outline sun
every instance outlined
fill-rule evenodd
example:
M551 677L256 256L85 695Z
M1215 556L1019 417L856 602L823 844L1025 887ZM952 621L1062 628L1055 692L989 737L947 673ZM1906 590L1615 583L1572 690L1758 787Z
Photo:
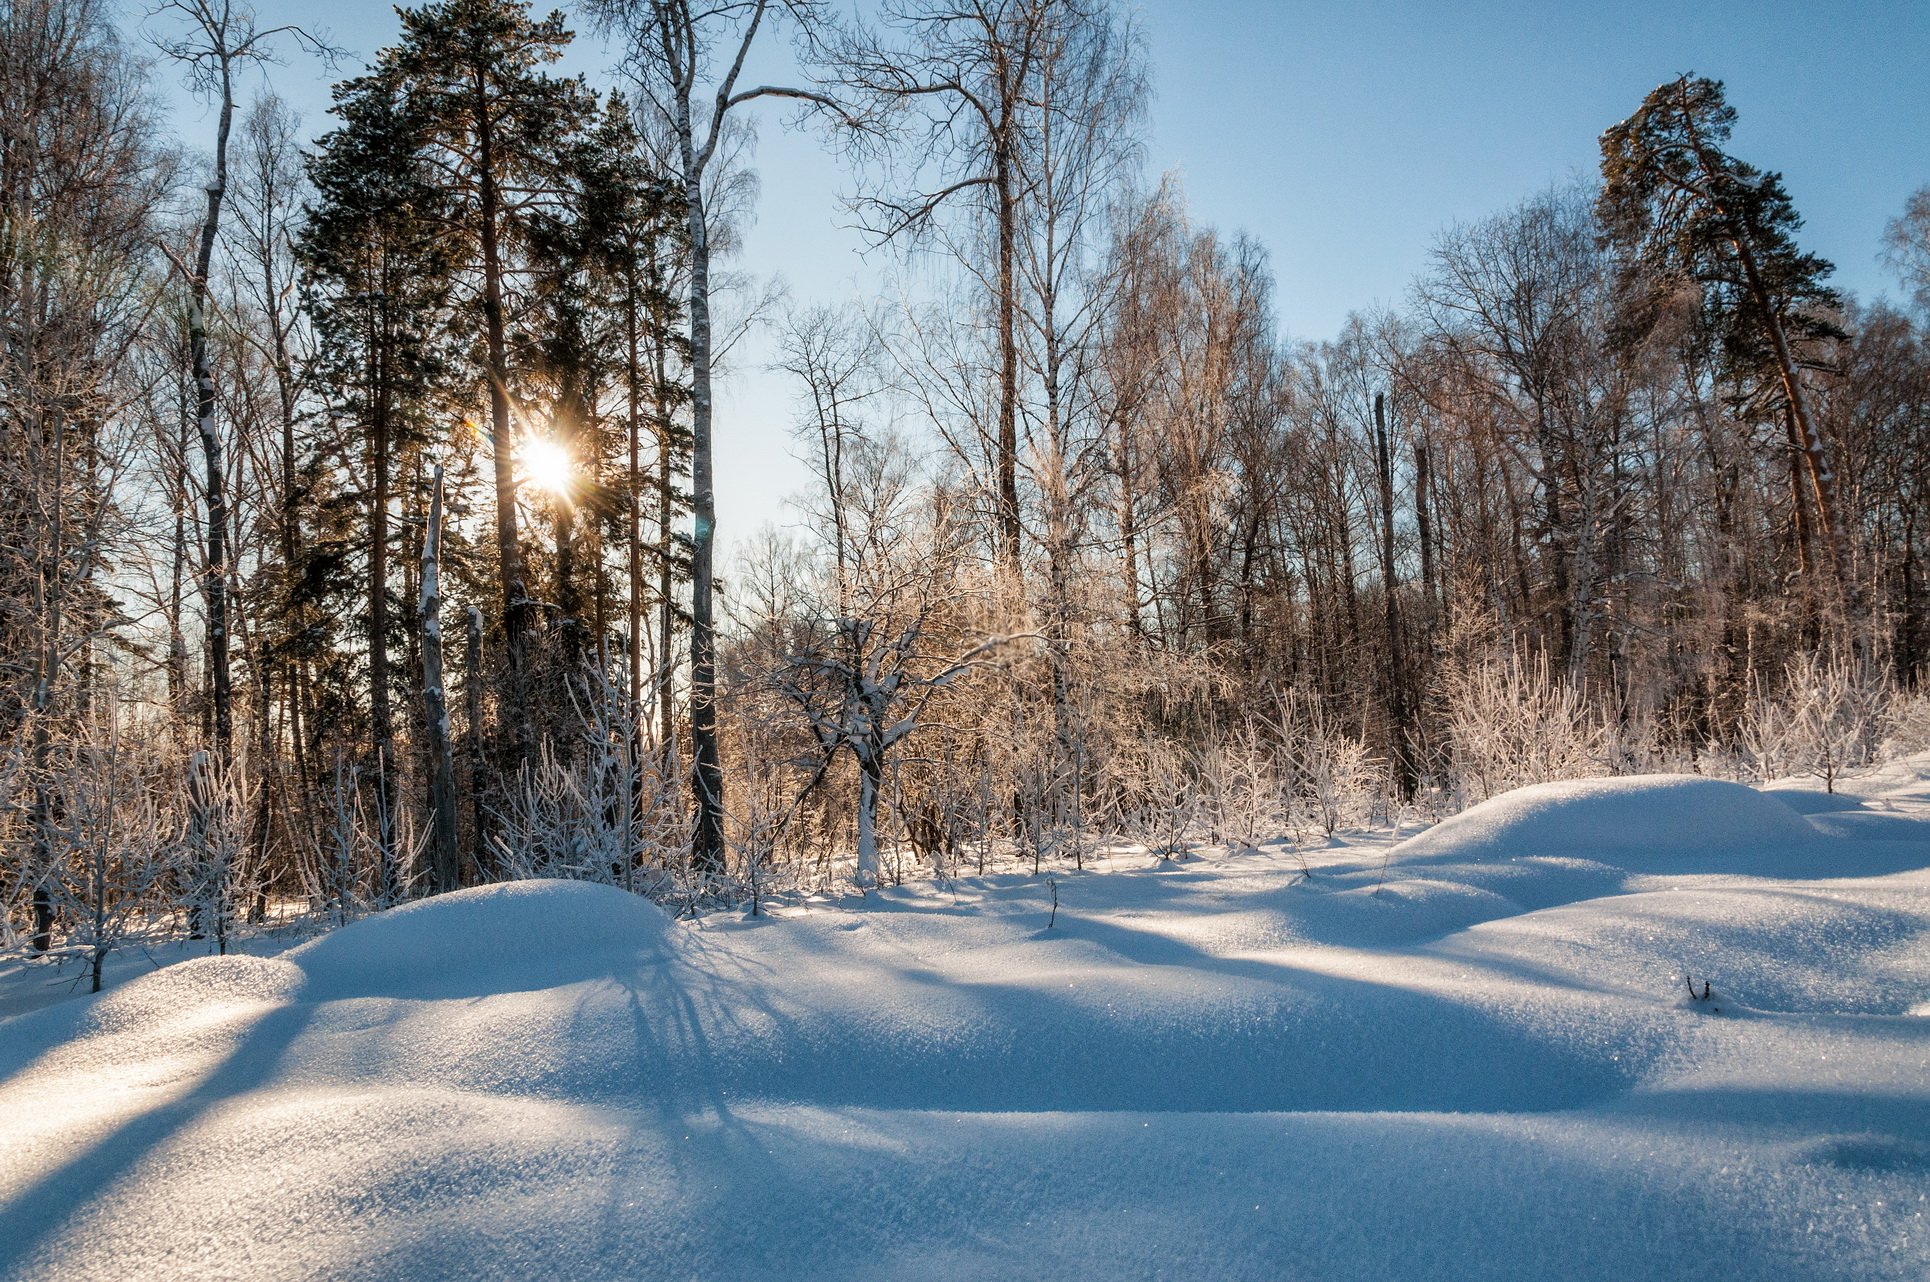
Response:
M518 448L517 455L524 482L557 497L568 497L574 483L575 469L570 453L563 445L548 437L528 437Z

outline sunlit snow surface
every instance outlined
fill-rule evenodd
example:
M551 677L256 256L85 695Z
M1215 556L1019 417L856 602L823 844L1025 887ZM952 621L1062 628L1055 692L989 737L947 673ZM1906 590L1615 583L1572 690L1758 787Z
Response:
M1859 780L1855 797L1768 793L1681 777L1557 786L1510 795L1397 845L1367 840L1298 856L1282 847L1168 865L1121 856L1094 873L1058 874L1060 910L1030 877L984 877L790 909L777 919L678 923L614 889L546 882L461 892L366 921L275 958L199 959L0 1023L0 1276L9 1279L430 1278L1924 1279L1930 1263L1930 760ZM1689 999L1683 976L1714 985L1707 1002Z

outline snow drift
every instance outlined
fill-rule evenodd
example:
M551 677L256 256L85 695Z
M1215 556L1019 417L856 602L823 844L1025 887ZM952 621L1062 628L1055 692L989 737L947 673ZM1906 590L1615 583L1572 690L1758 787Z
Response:
M518 987L546 987L609 972L609 960L664 950L673 923L656 905L616 887L582 882L534 880L470 888L411 903L347 925L285 955L308 977L311 998L503 991Z
M1800 814L1774 796L1737 783L1691 775L1648 775L1561 782L1521 788L1475 806L1403 842L1393 853L1396 860L1446 859L1473 861L1550 857L1592 860L1644 873L1771 870L1816 847L1817 832Z

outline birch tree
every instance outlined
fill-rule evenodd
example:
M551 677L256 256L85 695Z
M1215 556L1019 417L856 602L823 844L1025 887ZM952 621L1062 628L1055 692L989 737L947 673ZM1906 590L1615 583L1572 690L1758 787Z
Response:
M252 7L234 0L163 0L154 16L186 29L184 35L159 37L161 52L184 68L190 88L212 101L217 119L210 173L192 264L181 264L188 294L189 361L195 392L195 419L203 456L206 554L203 583L209 653L214 745L219 767L225 769L232 757L233 720L231 686L228 583L230 519L222 436L216 420L218 397L209 333L209 284L229 182L229 147L236 105L237 79L246 68L274 60L273 41L284 36L320 50L326 47L302 28L291 24L259 29Z
M743 83L744 68L763 33L787 20L807 43L822 25L818 0L724 0L704 5L685 0L593 0L592 11L625 41L625 65L642 105L656 118L656 128L673 149L672 177L682 201L686 231L692 481L690 698L692 762L696 807L692 855L701 872L719 874L724 864L724 777L718 744L715 591L716 526L713 379L716 346L712 308L712 224L706 209L707 177L718 162L727 127L748 104L765 99L787 100L834 111L840 110L830 96L808 87Z
M892 190L862 194L854 204L877 241L937 240L964 264L991 299L996 367L993 425L979 425L991 475L991 518L996 558L1014 584L1019 581L1022 531L1019 493L1020 253L1021 154L1034 111L1033 81L1049 43L1053 19L1082 11L1070 0L1002 0L956 5L934 0L889 0L880 8L880 30L858 30L842 43L839 62L848 89L881 126L877 133ZM961 204L973 215L962 229L948 229L943 219ZM989 227L991 263L978 257L980 220Z
M967 532L940 496L918 484L902 447L894 440L866 435L850 409L855 388L848 370L819 336L793 351L794 359L817 385L811 389L812 431L822 445L820 482L832 500L819 531L832 557L822 568L816 593L806 590L801 617L789 620L795 639L772 678L781 696L806 721L817 746L819 777L840 753L848 753L858 769L856 880L860 886L878 885L881 869L879 814L894 751L923 727L934 701L1011 639L1002 636L964 642L952 607Z
M1911 194L1902 213L1888 223L1885 230L1885 258L1911 293L1920 312L1930 317L1930 185L1924 185Z
M306 178L299 116L271 91L256 98L241 124L241 154L231 199L236 208L226 238L232 260L237 332L266 368L271 385L273 442L256 442L257 500L272 531L271 566L255 610L252 665L258 698L257 735L263 838L274 808L286 798L313 832L311 777L304 739L313 715L307 705L309 645L305 636L306 612L298 601L293 577L303 557L303 462L298 445L310 352L310 332L299 295L301 279L295 249L304 204L311 193ZM294 750L295 788L281 788L272 691L278 683Z

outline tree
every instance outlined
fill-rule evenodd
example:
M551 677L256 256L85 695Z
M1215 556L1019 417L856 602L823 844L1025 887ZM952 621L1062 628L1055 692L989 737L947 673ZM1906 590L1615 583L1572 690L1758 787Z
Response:
M922 728L930 704L1008 640L995 637L960 646L950 617L965 532L942 498L917 485L901 447L889 438L879 442L863 434L848 399L860 391L839 353L836 332L808 325L793 334L792 363L806 378L812 406L809 428L821 445L819 481L829 507L818 525L832 557L805 592L799 616L782 621L795 631L770 639L785 649L771 677L784 701L804 717L818 748L815 778L820 778L840 752L848 752L858 768L856 879L860 886L877 885L881 869L877 816L893 751Z
M525 366L540 377L549 400L553 442L569 466L568 484L549 498L556 537L555 599L565 633L565 659L575 669L604 644L609 626L608 579L601 550L608 535L628 543L630 697L641 699L642 614L645 588L641 523L644 488L640 451L646 423L652 427L661 467L671 464L679 451L673 416L680 399L669 368L677 309L666 279L681 237L675 201L647 159L627 101L613 94L593 125L574 142L566 159L564 200L534 212L529 230L531 268ZM622 443L611 441L603 404L611 393L620 394L626 422ZM586 619L581 564L589 565L591 598ZM613 466L623 466L622 481L604 481Z
M1609 263L1600 244L1600 227L1584 191L1558 189L1529 198L1509 211L1443 232L1433 249L1431 268L1413 289L1429 342L1488 407L1511 461L1523 470L1537 500L1531 530L1550 599L1522 602L1522 606L1554 615L1553 651L1571 683L1585 679L1595 642L1604 524L1621 496L1614 494L1611 474L1620 399L1615 357L1606 341L1610 299Z
M1885 226L1885 257L1911 292L1917 307L1926 314L1930 314L1930 184L1918 189L1910 196L1902 213Z
M187 34L158 40L162 52L185 67L190 87L214 99L217 123L211 175L193 263L182 268L188 290L189 358L196 395L195 416L205 464L206 562L204 577L215 749L220 769L231 761L233 723L229 653L230 625L228 614L229 516L222 442L216 421L217 395L209 337L209 282L229 180L229 144L236 104L235 79L242 68L272 60L272 39L285 34L321 49L325 47L297 25L258 29L252 7L234 0L164 0L156 12L186 23Z
M256 730L261 842L266 845L277 804L300 811L306 830L313 832L313 785L305 739L313 721L308 699L310 631L316 620L298 601L296 569L303 561L303 460L298 444L308 391L305 382L312 333L301 305L301 272L294 245L309 195L300 118L272 91L256 98L241 124L241 152L230 199L236 215L227 221L236 328L272 384L272 410L263 418L275 431L274 444L242 442L242 452L258 463L258 496L274 539L252 608L252 665L257 695ZM296 781L291 789L281 787L277 722L270 710L278 684L293 748ZM259 402L243 382L244 401Z
M157 212L170 173L157 154L137 62L120 46L102 9L90 0L25 0L0 11L0 120L6 121L0 153L0 745L0 811L26 811L25 856L9 862L20 871L0 912L31 899L31 944L41 952L52 946L56 905L49 888L60 820L55 784L64 744L76 743L98 671L96 648L123 631L126 623L104 585L109 569L131 542L119 489L130 445L115 432L121 409L139 399L135 355L155 319ZM30 794L21 808L11 789Z
M258 29L253 9L243 0L163 0L155 12L184 23L187 34L156 40L163 53L185 68L190 88L213 99L217 121L211 173L192 264L176 264L187 285L188 357L195 398L195 420L203 457L205 565L203 575L213 760L205 773L224 782L221 787L190 789L195 833L223 832L235 817L204 814L198 806L225 803L248 791L234 785L231 643L232 512L223 435L217 422L218 395L210 333L210 282L229 182L229 149L236 102L236 78L244 67L273 61L272 41L285 34L327 53L326 47L295 25ZM218 895L207 907L212 929L225 948L228 912L227 879L210 870ZM216 846L205 845L212 859Z
M1657 284L1687 280L1700 287L1716 316L1722 349L1732 370L1770 370L1781 389L1792 441L1806 467L1818 532L1836 575L1836 591L1850 593L1854 587L1828 446L1806 389L1801 344L1843 336L1824 313L1839 306L1837 295L1822 282L1833 269L1825 260L1798 250L1793 236L1802 225L1778 173L1761 171L1723 151L1737 117L1719 82L1686 74L1651 91L1635 114L1604 132L1601 139L1603 188L1598 208L1608 238Z
M1136 33L1106 9L1066 5L1049 12L1026 90L1031 107L1016 164L1025 192L1018 208L1018 275L1021 289L1022 347L1033 394L1023 402L1028 470L1038 500L1034 542L1044 551L1046 582L1042 598L1055 754L1072 781L1054 780L1049 801L1054 812L1077 814L1081 749L1072 706L1075 633L1080 632L1073 580L1092 533L1084 516L1105 478L1100 463L1107 440L1098 342L1117 296L1116 261L1107 256L1107 221L1132 177L1139 155L1139 110L1147 91Z
M755 100L777 97L839 112L832 98L809 88L768 85L739 86L744 66L767 19L788 18L808 41L821 23L817 0L726 0L705 5L683 0L595 0L592 11L627 41L626 68L673 153L673 178L683 207L686 231L693 518L690 677L692 764L697 805L692 856L705 873L720 873L724 865L724 782L717 732L714 554L716 533L713 425L712 227L706 210L707 178L720 158L719 147L734 111Z
M483 339L477 369L489 404L488 434L493 465L497 567L505 664L499 700L511 773L530 758L535 746L530 661L535 606L519 533L509 284L534 211L561 201L574 139L594 119L595 99L581 82L551 76L541 69L557 60L571 38L560 12L535 20L524 0L446 0L418 9L402 9L402 41L382 54L367 80L395 95L402 126L410 131L414 151L441 189L442 233L458 264L459 300Z
M457 814L450 727L442 667L440 565L443 506L443 469L435 466L421 565L418 617L423 657L423 721L428 763L431 869L436 891L454 890L460 882L460 860L457 844Z
M363 511L363 534L348 539L366 552L365 605L371 775L377 794L382 897L392 896L398 874L392 799L398 796L392 711L390 554L394 459L405 444L417 446L431 437L438 386L446 382L452 357L448 336L458 260L445 231L454 215L450 197L421 151L418 119L400 78L384 67L337 87L334 112L342 124L323 138L309 168L316 195L299 245L319 347L318 364L344 425L357 428L352 437L330 441L331 451L359 463L360 476L341 474L347 498ZM340 562L342 553L319 540L306 557L315 570L300 577L312 586L327 557Z
M997 360L995 422L990 438L993 533L997 559L1015 584L1019 580L1022 530L1018 487L1020 343L1019 300L1019 206L1025 190L1020 157L1036 111L1035 79L1059 19L1083 16L1083 6L1063 0L1008 0L957 6L930 0L889 0L880 13L890 37L862 31L842 42L840 72L853 95L867 103L866 115L886 125L873 136L897 143L888 159L900 168L898 193L864 195L856 202L867 226L879 241L942 234L941 215L960 202L989 222L992 264L980 264L975 252L976 226L946 240L991 295Z

